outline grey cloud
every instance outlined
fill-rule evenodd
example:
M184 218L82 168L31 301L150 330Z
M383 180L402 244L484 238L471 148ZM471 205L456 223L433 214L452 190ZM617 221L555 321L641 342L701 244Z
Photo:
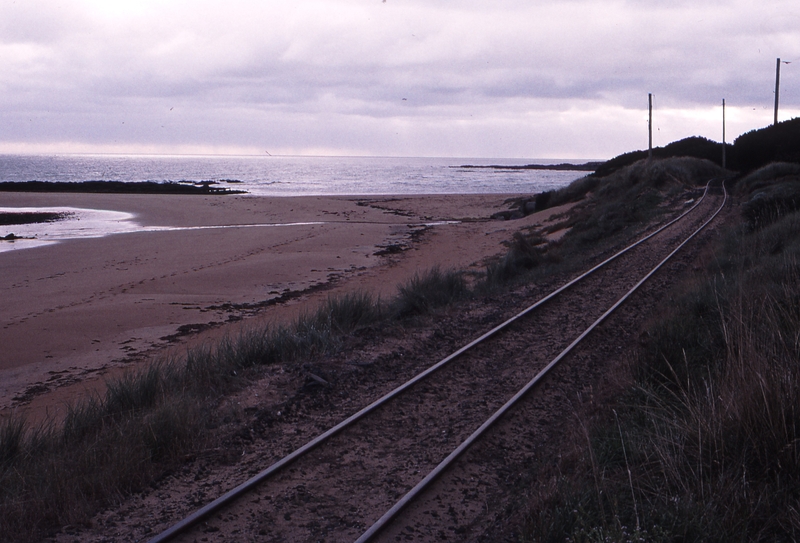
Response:
M531 108L561 112L590 107L601 120L608 109L639 110L648 92L654 92L665 107L691 110L714 107L721 98L753 108L770 101L775 56L800 57L797 35L798 9L790 0L765 0L757 13L743 0L722 5L718 2L607 2L435 1L373 2L349 1L251 2L243 1L130 5L131 14L81 11L77 2L34 3L23 9L0 6L0 60L7 68L0 75L0 141L75 141L181 142L241 145L266 139L291 147L333 147L332 141L348 141L348 147L366 148L378 141L384 154L399 137L391 124L406 126L418 141L445 141L444 132L473 149L479 142L461 135L465 119L481 118L469 127L487 127L496 122L524 133L515 119L530 114ZM800 94L791 86L800 82L800 61L794 75L787 67L785 104L800 108ZM543 114L554 134L572 131L564 116ZM530 134L546 128L530 123ZM162 114L176 105L171 117ZM365 137L356 146L359 130ZM62 17L51 7L61 6Z
M51 44L56 43L74 33L75 28L82 26L84 20L79 11L75 10L67 3L44 4L39 2L7 1L0 5L0 43L32 43Z

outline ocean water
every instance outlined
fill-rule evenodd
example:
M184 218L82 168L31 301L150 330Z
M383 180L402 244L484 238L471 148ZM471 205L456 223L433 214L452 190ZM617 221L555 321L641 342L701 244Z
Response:
M558 163L563 161L524 159L382 158L343 157L280 157L77 155L31 156L0 155L0 181L51 181L74 182L98 180L132 182L217 182L218 186L247 191L251 194L270 196L327 195L485 194L535 193L562 187L587 173L578 171L546 170L517 170L465 168L464 165L514 165ZM60 207L42 208L12 208L3 206L3 193L0 191L0 212L58 212L63 218L55 222L0 226L0 238L12 234L20 239L0 242L0 253L46 246L67 239L99 237L134 232L163 230L163 227L142 227L133 215L117 211ZM264 224L257 227L292 227L296 224ZM231 226L220 225L208 228L227 228Z
M150 181L196 182L215 181L221 186L244 190L256 195L277 196L318 195L437 194L512 193L532 193L559 188L586 174L578 171L473 169L459 167L465 165L501 165L554 164L564 161L533 159L337 157L207 156L61 155L41 156L0 155L0 181L58 181L75 182L97 180L133 182Z

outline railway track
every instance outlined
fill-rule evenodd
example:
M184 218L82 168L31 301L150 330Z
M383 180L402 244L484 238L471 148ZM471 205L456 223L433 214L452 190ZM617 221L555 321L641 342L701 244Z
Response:
M440 527L469 527L470 510L490 509L485 479L493 476L474 468L481 460L456 468L452 465L487 432L498 432L496 422L508 416L560 361L568 357L581 342L720 212L728 196L724 189L716 196L710 182L700 199L683 214L559 288L278 461L148 541L154 543L169 541L196 541L198 529L204 540L316 541L321 540L365 542L377 538L411 537L424 531L426 538L449 537ZM499 443L500 449L476 454L498 458L509 456L502 451L506 429L489 441ZM440 491L434 487L446 471L450 477L461 469L457 482ZM516 452L524 458L534 457L538 446L534 440L526 450Z

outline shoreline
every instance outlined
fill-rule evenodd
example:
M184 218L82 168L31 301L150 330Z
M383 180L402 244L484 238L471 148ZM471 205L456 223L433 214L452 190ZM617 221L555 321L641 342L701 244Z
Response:
M70 206L133 213L141 226L183 228L292 222L309 224L287 227L209 228L122 233L99 238L67 240L43 247L0 253L7 279L0 292L6 302L0 310L0 341L5 347L0 356L0 413L23 409L38 417L60 411L79 392L100 387L109 376L158 356L180 355L193 346L205 345L250 328L285 322L331 295L361 289L387 298L416 273L438 265L444 268L480 269L486 259L506 251L503 244L517 230L543 221L539 213L514 221L490 220L492 214L508 208L510 195L333 196L268 197L247 195L209 196L30 193L3 193L0 197L2 207Z

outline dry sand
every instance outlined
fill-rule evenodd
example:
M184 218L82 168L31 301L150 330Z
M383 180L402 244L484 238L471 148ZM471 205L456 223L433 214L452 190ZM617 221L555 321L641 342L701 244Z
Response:
M481 267L485 260L504 251L503 243L518 229L544 223L558 208L509 222L490 220L492 213L509 208L506 200L514 195L462 195L381 197L311 197L195 196L7 193L0 195L1 207L65 206L131 212L142 226L195 227L201 226L228 227L117 234L99 238L69 240L44 247L0 253L0 414L24 409L35 419L58 414L75 395L100 386L108 377L158 356L176 352L252 327L285 321L313 307L330 294L363 289L389 298L399 284L435 265L445 268ZM247 225L295 223L287 226L251 226Z

